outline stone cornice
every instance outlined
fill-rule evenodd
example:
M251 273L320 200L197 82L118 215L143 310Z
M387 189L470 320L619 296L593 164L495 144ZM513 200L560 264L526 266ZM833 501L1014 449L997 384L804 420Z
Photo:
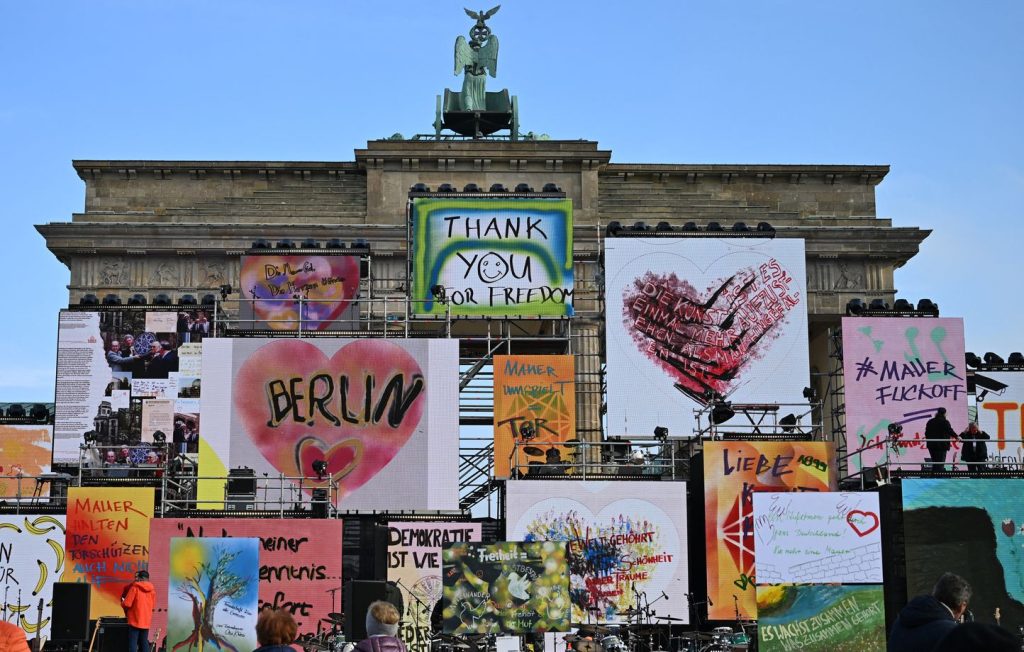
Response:
M891 169L888 165L778 164L694 164L610 163L601 171L601 176L626 176L651 177L659 181L671 176L681 177L692 183L706 180L733 183L741 179L763 183L803 183L814 179L828 184L845 183L854 183L878 185Z

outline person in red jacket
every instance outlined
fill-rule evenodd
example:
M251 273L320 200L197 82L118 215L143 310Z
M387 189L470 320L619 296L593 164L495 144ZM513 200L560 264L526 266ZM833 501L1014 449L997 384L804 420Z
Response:
M31 652L27 642L25 634L19 627L8 622L0 621L0 650L7 652Z
M149 573L143 570L136 573L134 582L129 585L121 600L128 622L128 652L149 652L149 642L148 638L152 615L155 604L155 592L153 584L149 582Z

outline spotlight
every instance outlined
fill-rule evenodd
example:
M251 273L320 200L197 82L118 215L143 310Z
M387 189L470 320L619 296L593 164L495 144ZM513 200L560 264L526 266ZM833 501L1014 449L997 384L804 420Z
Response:
M29 413L29 416L36 421L46 421L49 417L49 409L45 405L37 403L33 405Z
M716 221L712 221L707 224L706 230L710 232L723 232L724 230L720 223Z
M645 222L641 221L636 221L631 228L633 231L637 231L646 232L647 230L647 226Z
M507 188L503 184L499 183L495 183L490 186L489 192L494 193L503 193L508 192Z
M965 357L966 365L977 368L983 364L982 360L976 354L972 352L966 352Z
M164 293L160 293L155 296L152 301L153 305L157 305L166 306L172 305L171 299L169 295Z
M352 248L357 249L369 249L370 244L367 239L358 238L351 243Z
M437 192L449 193L456 192L455 188L452 184L448 183L442 183L438 188Z
M622 230L622 224L618 221L612 221L607 224L606 229L606 236L617 236Z
M984 363L987 365L1002 365L1006 362L998 355L993 352L986 352L984 355Z
M178 301L179 305L197 305L197 301L195 296L191 294L185 294L180 297Z
M749 230L747 226L744 222L735 222L731 229L734 232L746 232Z
M144 295L140 294L133 294L128 300L128 305L143 305L146 303L146 299Z
M231 294L233 290L231 284L222 284L219 288L222 300L226 300L227 296Z
M713 424L718 425L724 423L735 416L735 412L728 403L716 403L711 412L711 420Z
M938 305L928 298L921 298L917 305L917 310L920 312L924 312L932 314L935 316L939 316L939 309Z
M19 403L16 403L9 406L7 410L7 416L14 418L26 418L26 411L23 405Z
M791 433L796 428L797 420L795 414L791 413L781 418L778 423L781 427L784 433Z
M542 189L542 192L547 193L560 193L562 188L559 188L557 184L550 182L549 183L545 183Z
M889 311L890 309L889 305L884 299L880 298L872 299L869 305L869 310L874 311Z
M1024 355L1020 352L1011 352L1007 360L1007 364L1011 365L1024 366Z
M443 303L446 299L446 291L444 286L440 284L436 284L431 287L430 290L432 297L436 300Z
M806 400L810 402L816 400L816 392L814 388L810 387L805 387L802 391L802 395Z
M109 293L103 297L102 304L105 305L121 305L122 302L119 294Z
M308 238L301 241L301 248L306 249L315 249L320 247L319 242L313 239Z
M252 242L251 249L272 249L272 244L269 240L265 239L259 239Z
M91 306L100 304L99 298L95 294L91 293L87 293L80 298L79 304Z
M160 430L156 430L153 434L153 439L155 444L161 444L161 445L166 443L166 434Z
M907 300L902 298L894 301L892 309L897 312L910 312L914 310L913 305Z
M533 188L527 183L520 183L515 186L514 192L519 193L530 193L534 192Z
M463 187L463 192L470 193L477 193L482 191L476 183L468 183Z
M685 223L682 227L682 231L687 232L697 232L699 229L695 222L690 221Z
M522 440L527 441L534 439L537 435L536 429L532 421L524 421L519 429L519 433Z
M317 459L312 462L312 469L317 476L318 480L323 480L327 470L327 463L322 459Z
M334 238L329 240L325 243L325 247L331 249L342 249L346 248L346 244L338 238Z
M214 305L216 302L216 297L213 293L204 294L200 301L201 305Z
M863 300L859 298L854 298L849 301L846 307L847 315L856 316L860 315L864 312L865 308Z
M421 182L415 184L410 188L410 192L423 193L430 193L430 188L425 184Z
M295 248L295 244L293 240L289 239L282 239L277 242L276 249L291 249Z
M770 223L763 221L758 223L757 227L757 231L763 233L774 233L776 230Z
M654 438L661 440L667 439L669 432L668 427L658 426L654 430Z
M670 223L666 221L659 221L656 227L656 232L672 232L672 227Z
M95 444L98 440L98 433L94 430L89 430L83 433L83 438L87 445Z

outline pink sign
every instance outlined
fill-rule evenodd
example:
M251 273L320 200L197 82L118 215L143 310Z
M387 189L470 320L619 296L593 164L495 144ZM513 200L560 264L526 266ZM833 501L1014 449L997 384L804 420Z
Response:
M292 520L270 519L151 519L150 574L156 590L157 604L151 629L166 631L168 596L174 600L175 592L169 592L168 581L170 542L171 537L254 537L260 539L259 556L259 608L270 607L286 609L292 613L298 624L300 633L317 632L317 623L331 612L341 612L341 591L330 592L341 586L342 564L342 521L326 519Z
M847 444L850 471L885 463L917 470L929 455L924 440L925 424L941 406L946 408L948 420L957 433L967 426L967 394L963 319L958 318L845 317L842 322ZM901 424L903 433L898 437L889 437L889 423ZM959 457L959 443L953 440L947 464Z

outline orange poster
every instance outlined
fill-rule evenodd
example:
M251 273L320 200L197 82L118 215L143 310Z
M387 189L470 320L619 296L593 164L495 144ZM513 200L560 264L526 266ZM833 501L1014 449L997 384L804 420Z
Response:
M38 476L50 471L53 442L52 435L53 426L47 425L0 425L0 498L31 497L36 488L35 480L30 476ZM41 495L48 495L49 483L45 483Z
M736 609L743 618L756 618L753 500L754 492L835 491L837 487L834 449L829 442L749 442L709 441L704 444L705 508L705 538L707 558L708 616L710 620L735 620Z
M548 471L556 471L572 461L572 447L554 445L575 438L576 433L574 358L570 355L515 355L494 357L494 475L498 478L508 478L515 464L524 473L530 465L549 464ZM514 442L521 442L516 460Z
M72 487L68 489L66 528L66 568L62 582L86 582L92 584L90 617L111 616L123 617L124 612L120 604L121 591L132 581L137 570L148 569L150 521L154 514L154 488L84 487Z

